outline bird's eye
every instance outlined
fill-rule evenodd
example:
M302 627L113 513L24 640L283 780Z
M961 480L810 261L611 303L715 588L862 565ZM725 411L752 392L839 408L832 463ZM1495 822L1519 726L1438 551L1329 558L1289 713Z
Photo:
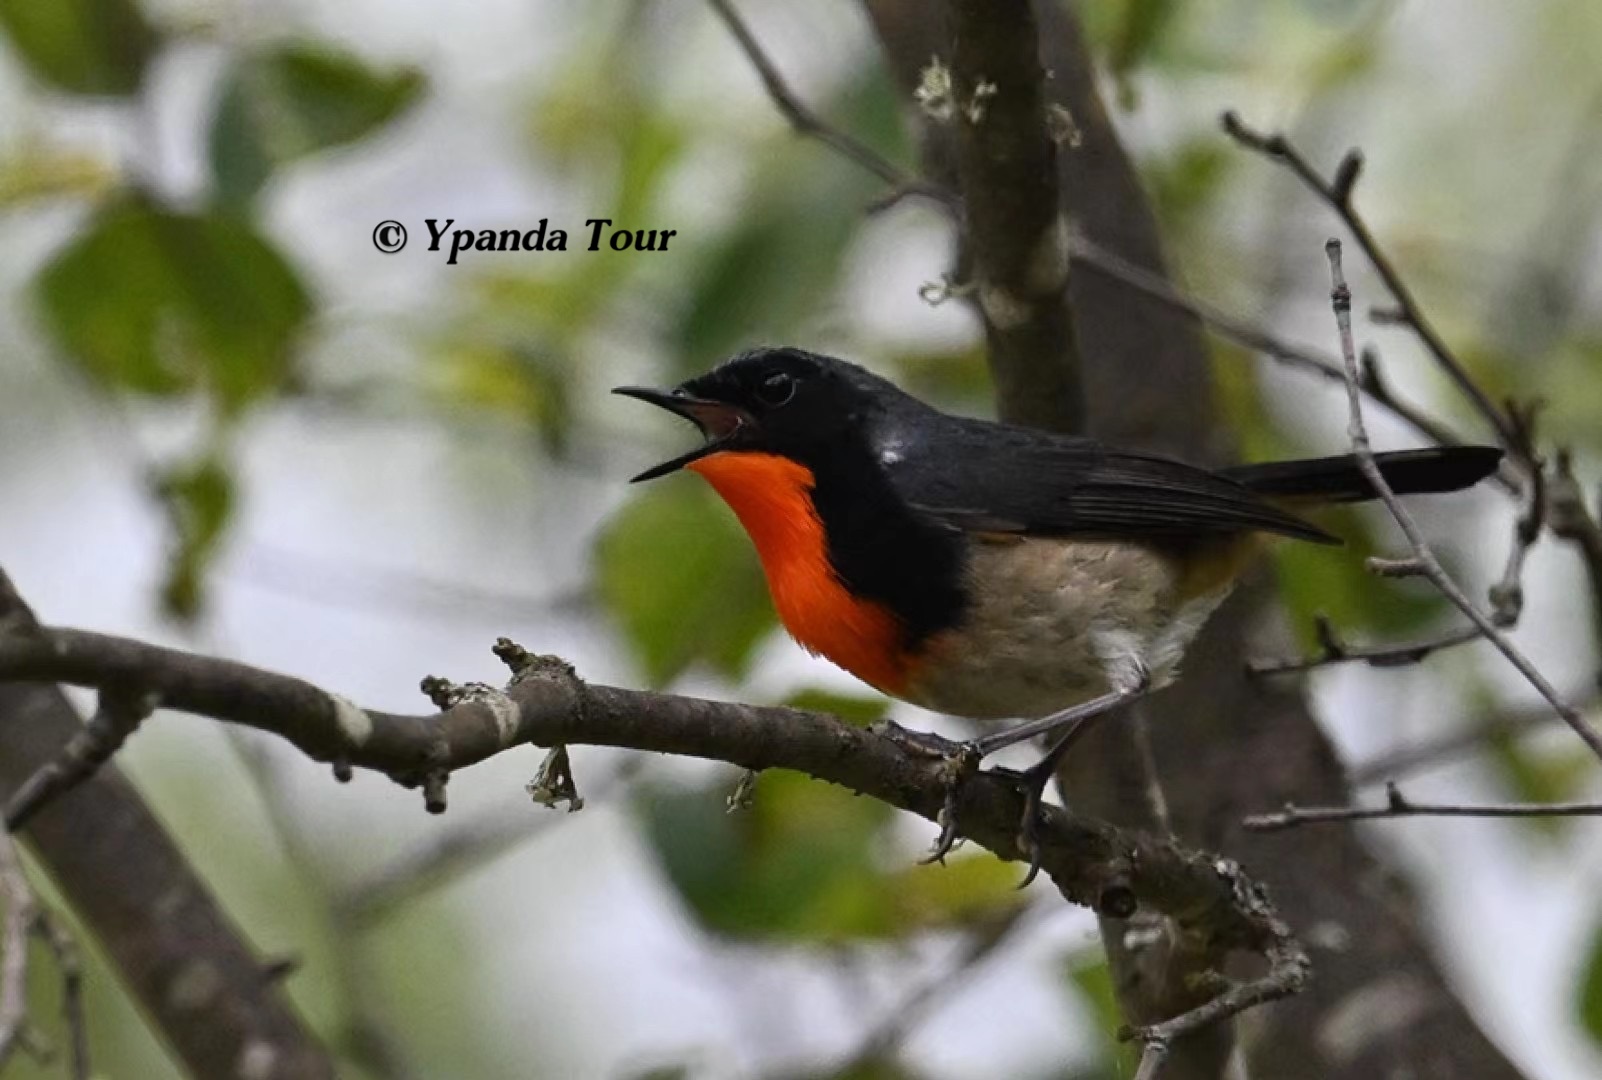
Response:
M762 403L775 408L784 405L793 397L796 390L796 381L792 375L782 371L776 371L765 376L757 387L757 396Z

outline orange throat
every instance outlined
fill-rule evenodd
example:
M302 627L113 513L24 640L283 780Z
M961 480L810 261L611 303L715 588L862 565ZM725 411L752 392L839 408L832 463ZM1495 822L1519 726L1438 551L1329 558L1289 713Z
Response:
M803 465L776 454L723 451L700 458L686 467L704 476L735 513L757 549L779 617L792 637L808 651L821 655L885 693L901 696L910 676L900 620L882 604L854 596L839 579L829 560L825 528L812 502L813 473Z

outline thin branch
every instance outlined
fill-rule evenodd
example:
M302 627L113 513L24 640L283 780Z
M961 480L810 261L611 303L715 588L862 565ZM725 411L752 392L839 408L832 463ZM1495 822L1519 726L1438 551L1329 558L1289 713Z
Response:
M1582 802L1543 804L1428 804L1412 802L1405 797L1395 783L1388 783L1386 805L1371 807L1298 807L1288 802L1280 812L1247 817L1242 824L1248 829L1260 832L1272 832L1304 825L1414 816L1497 818L1533 818L1602 816L1602 803Z
M951 206L955 201L950 193L923 181L878 153L875 149L824 121L808 108L791 89L733 6L731 0L708 0L711 7L727 28L757 73L769 97L796 133L817 140L833 151L881 179L892 189L892 195L876 204L875 209L881 209L892 201L908 195L921 195Z
M80 733L70 740L55 759L40 767L17 788L4 806L5 829L14 831L23 828L35 813L55 797L88 779L123 746L126 740L155 708L155 702L146 695L131 693L121 686L101 689L99 707Z
M1170 1043L1161 1041L1148 1042L1144 1047L1141 1058L1133 1080L1156 1080L1171 1051Z
M1326 615L1317 615L1315 619L1315 631L1318 641L1318 651L1298 658L1247 661L1247 672L1253 676L1270 676L1304 672L1338 664L1360 662L1376 668L1400 667L1419 663L1436 652L1480 640L1483 636L1478 626L1471 625L1443 632L1434 636L1413 641L1382 645L1351 645L1344 640Z
M1262 134L1246 126L1233 110L1222 117L1223 130L1245 148L1258 152L1285 166L1336 212L1358 243L1396 302L1398 319L1410 326L1424 343L1438 365L1490 425L1509 452L1517 454L1526 448L1514 420L1493 402L1430 323L1408 287L1353 205L1352 194L1363 163L1360 152L1350 150L1327 181L1283 134Z
M1363 418L1363 398L1350 318L1351 295L1342 270L1340 241L1332 239L1326 245L1332 284L1331 297L1347 373L1350 438L1358 465L1406 537L1412 555L1409 560L1391 569L1410 575L1424 576L1490 640L1599 758L1602 758L1602 738L1577 709L1567 702L1501 630L1494 617L1483 612L1443 568L1411 514L1395 494L1376 463Z

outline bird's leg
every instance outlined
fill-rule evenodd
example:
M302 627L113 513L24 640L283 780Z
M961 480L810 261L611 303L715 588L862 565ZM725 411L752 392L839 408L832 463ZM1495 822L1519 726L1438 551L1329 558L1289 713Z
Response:
M1045 789L1073 745L1101 719L1146 694L1150 686L1150 678L1142 666L1137 678L1119 689L1040 719L1016 726L970 744L983 755L1039 734L1058 733L1047 751L1037 763L1022 772L1010 773L1024 797L1018 840L1019 850L1029 859L1029 868L1018 888L1025 888L1037 877L1040 867L1038 825Z
M942 861L957 840L956 804L962 783L976 771L984 756L1043 734L1060 733L1040 761L1025 771L997 770L1015 780L1025 799L1018 840L1020 851L1029 858L1030 866L1019 888L1027 886L1038 874L1040 863L1037 824L1045 787L1073 744L1101 718L1146 694L1152 685L1149 673L1143 665L1134 666L1135 677L1110 692L1039 719L1028 721L978 739L956 743L928 733L914 733L891 723L883 733L910 751L943 758L947 770L945 801L938 818L942 829L926 862Z

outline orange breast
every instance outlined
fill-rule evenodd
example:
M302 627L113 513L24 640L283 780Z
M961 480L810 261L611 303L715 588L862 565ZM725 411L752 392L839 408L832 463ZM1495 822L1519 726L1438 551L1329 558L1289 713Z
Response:
M716 452L686 466L705 477L735 513L757 548L779 618L793 637L807 650L821 655L883 692L898 696L904 689L909 675L899 620L882 604L853 596L839 580L828 559L825 528L812 503L813 475L806 467L779 455L744 452Z

